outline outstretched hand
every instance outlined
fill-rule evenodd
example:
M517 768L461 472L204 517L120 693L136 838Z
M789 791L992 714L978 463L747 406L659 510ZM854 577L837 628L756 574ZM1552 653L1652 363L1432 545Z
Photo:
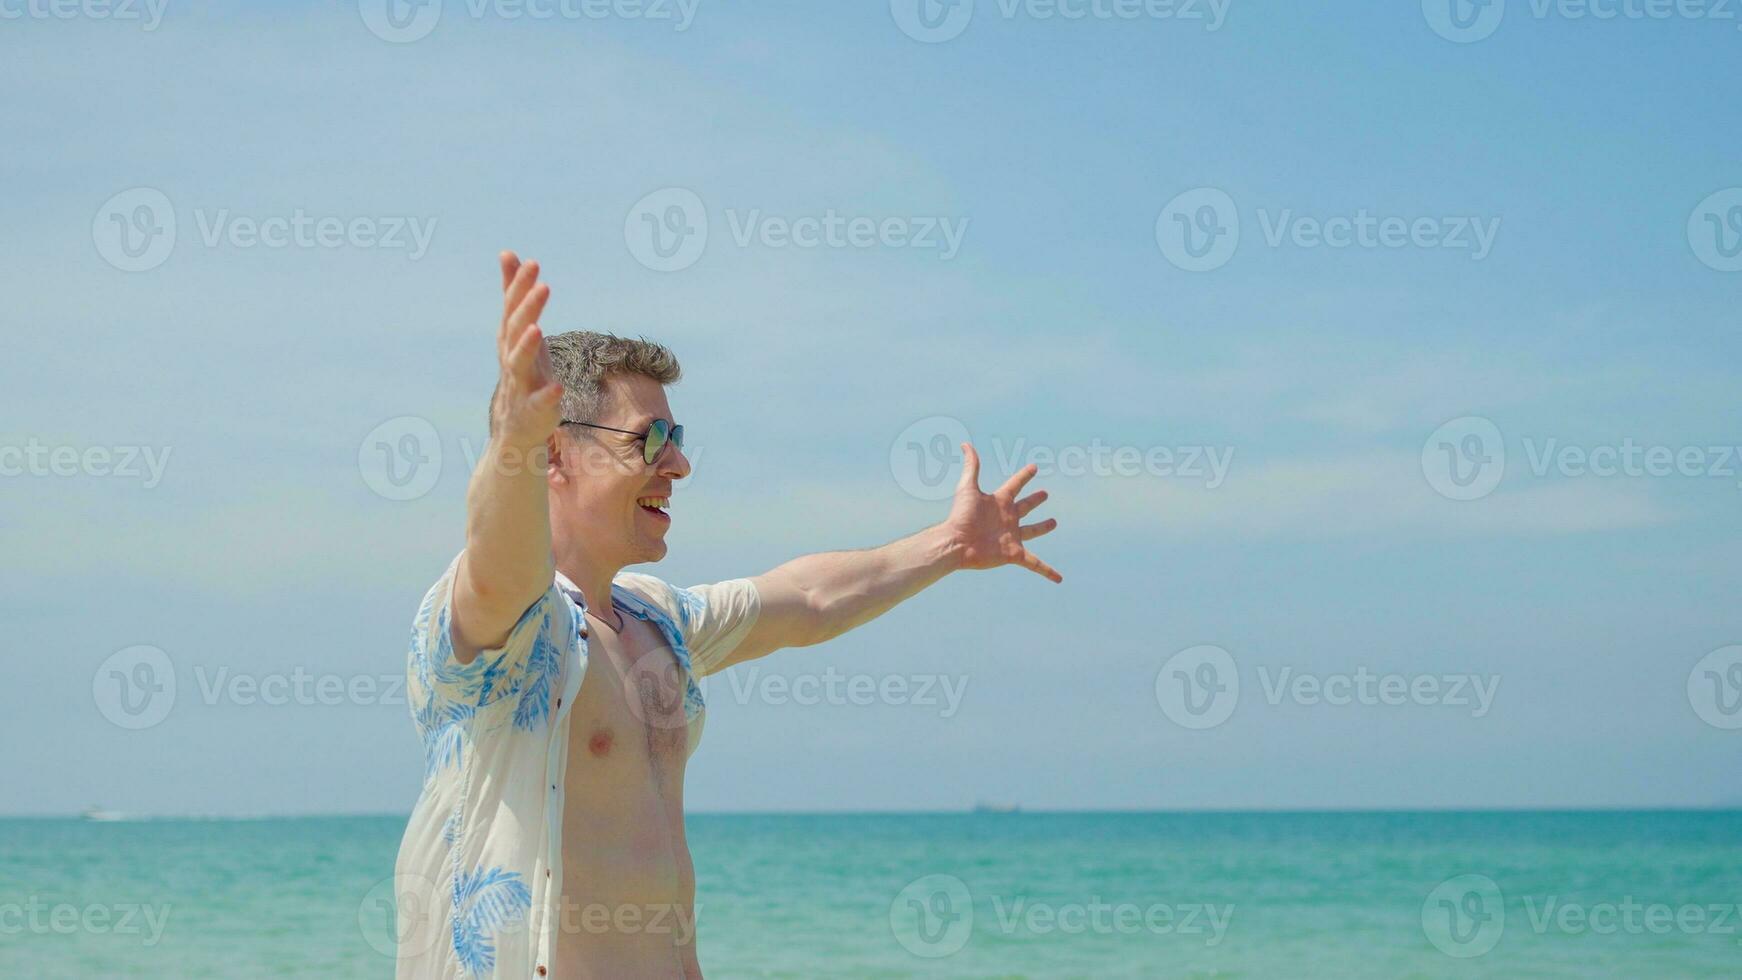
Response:
M497 338L500 375L492 410L495 436L508 445L529 448L543 444L560 422L561 384L555 380L539 321L550 294L549 285L538 282L539 267L535 261L521 262L513 252L502 252L500 259L505 304Z
M962 568L987 569L1014 564L1027 568L1056 583L1062 582L1061 574L1026 549L1024 543L1056 529L1057 521L1051 518L1024 526L1020 521L1048 498L1045 490L1037 491L1019 500L1017 496L1039 469L1032 463L1022 468L993 493L982 493L978 484L980 459L970 443L962 443L963 468L949 516L945 523L962 556Z

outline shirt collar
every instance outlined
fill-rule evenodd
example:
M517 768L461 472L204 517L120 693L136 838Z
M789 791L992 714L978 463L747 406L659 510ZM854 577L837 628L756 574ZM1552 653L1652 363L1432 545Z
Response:
M613 580L610 587L613 607L621 611L626 612L644 621L650 618L641 611L639 603L623 601L628 592ZM558 586L583 612L588 608L583 594L576 584L558 569L555 573L555 581Z

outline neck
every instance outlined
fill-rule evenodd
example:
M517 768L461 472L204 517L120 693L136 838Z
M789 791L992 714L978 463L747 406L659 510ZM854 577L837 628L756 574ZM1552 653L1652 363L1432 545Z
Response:
M621 567L599 561L579 551L575 550L565 554L556 555L557 569L581 591L587 611L608 623L614 623L618 620L612 609L611 582Z

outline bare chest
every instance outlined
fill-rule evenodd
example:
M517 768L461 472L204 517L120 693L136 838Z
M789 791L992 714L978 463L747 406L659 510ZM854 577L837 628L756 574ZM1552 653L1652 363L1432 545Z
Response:
M633 778L644 773L661 789L674 777L679 788L690 745L690 725L683 706L688 683L674 653L654 625L625 615L622 630L614 633L590 618L587 668L569 726L570 770L605 777Z

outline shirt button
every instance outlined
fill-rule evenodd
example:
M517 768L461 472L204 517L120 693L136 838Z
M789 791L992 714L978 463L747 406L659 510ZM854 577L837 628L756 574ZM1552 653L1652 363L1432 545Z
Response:
M547 971L545 966L539 965L536 971L539 976L545 976Z

